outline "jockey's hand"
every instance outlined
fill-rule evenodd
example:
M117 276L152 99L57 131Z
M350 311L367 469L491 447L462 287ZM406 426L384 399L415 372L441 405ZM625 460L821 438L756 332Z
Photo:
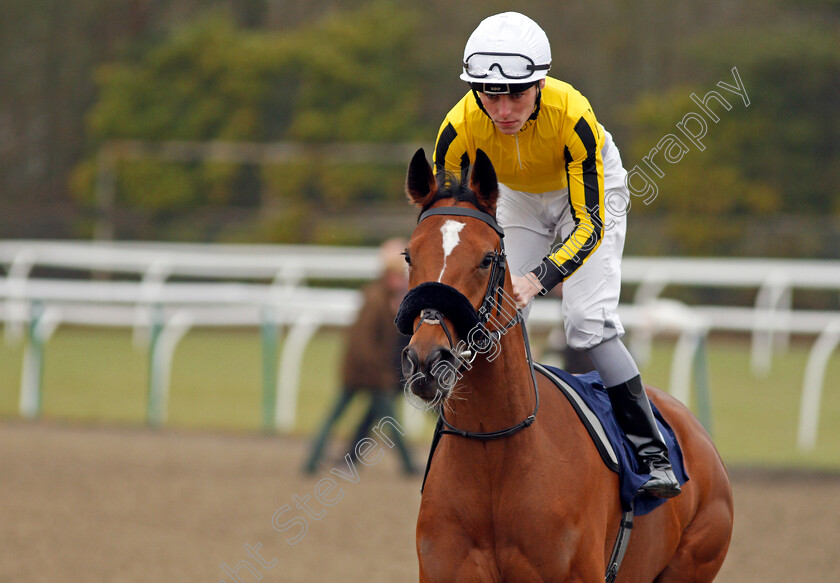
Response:
M524 308L533 298L541 292L543 288L536 275L532 271L524 276L520 276L512 275L513 292L514 298L520 308Z

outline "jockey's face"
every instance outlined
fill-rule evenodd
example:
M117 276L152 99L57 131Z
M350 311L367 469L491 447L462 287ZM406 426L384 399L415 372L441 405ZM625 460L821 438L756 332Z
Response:
M536 103L537 87L533 86L522 93L496 95L479 93L483 105L498 130L503 134L514 135L521 129L533 112ZM544 87L545 81L541 80L539 84L540 88Z

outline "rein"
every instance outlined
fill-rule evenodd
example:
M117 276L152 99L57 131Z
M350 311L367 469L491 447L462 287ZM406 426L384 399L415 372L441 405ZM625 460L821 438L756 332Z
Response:
M494 229L499 236L499 249L494 253L489 280L482 302L478 310L478 322L482 326L488 322L495 306L500 317L506 268L506 258L504 246L504 232L491 215L482 211L460 207L437 207L423 212L418 219L418 224L428 217L437 215L470 217L480 220ZM489 348L490 343L499 341L506 332L517 324L521 324L525 349L535 395L535 406L532 414L519 423L505 429L489 432L471 432L457 428L447 421L441 408L439 414L439 419L443 426L438 435L450 434L470 439L489 440L508 437L533 424L539 407L539 395L529 341L521 310L517 308L516 315L500 330L487 330L489 336L487 344L475 346L479 352ZM446 325L441 311L433 308L424 308L420 314L422 319L414 330L414 334L422 324L441 325L450 343L450 350L455 348L451 334ZM477 356L468 350L455 355L459 357L472 356L470 363ZM452 293L464 296L457 290L450 288Z

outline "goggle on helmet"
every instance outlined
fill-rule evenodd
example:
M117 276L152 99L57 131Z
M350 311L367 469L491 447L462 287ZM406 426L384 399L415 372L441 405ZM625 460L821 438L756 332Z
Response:
M544 32L534 21L519 13L509 12L489 17L482 21L469 38L465 47L461 79L469 83L473 89L484 93L501 94L521 92L545 78L551 63L550 45Z

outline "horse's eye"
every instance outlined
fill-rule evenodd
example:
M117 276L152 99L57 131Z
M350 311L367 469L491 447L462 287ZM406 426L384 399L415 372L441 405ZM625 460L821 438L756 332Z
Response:
M411 265L411 261L410 256L408 250L407 250L402 253L402 254L404 257L405 261L409 266Z
M480 268L483 269L487 269L492 265L494 256L492 253L488 253L483 259L481 263L480 264Z

